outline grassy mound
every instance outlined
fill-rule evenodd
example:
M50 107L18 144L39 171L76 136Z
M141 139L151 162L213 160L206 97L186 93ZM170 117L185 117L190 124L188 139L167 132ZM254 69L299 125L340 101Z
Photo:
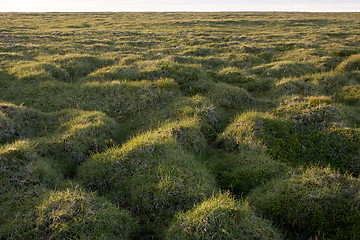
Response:
M360 84L355 84L357 85L349 85L344 87L335 95L338 100L346 104L351 105L358 105L360 101Z
M214 173L221 188L231 190L232 193L239 195L245 195L253 189L264 184L273 179L284 175L289 169L289 167L282 163L273 160L262 151L260 150L252 149L235 154L223 153L218 153L208 159L208 163L213 173Z
M330 127L334 125L339 126L343 126L345 127L350 125L347 114L342 110L342 106L332 104L333 100L329 97L325 96L318 96L314 97L309 97L305 98L301 97L294 97L287 99L283 100L278 107L274 112L278 116L285 118L304 126L317 127Z
M259 75L265 77L265 76L274 78L279 79L286 77L299 77L308 74L317 72L316 68L313 66L309 64L294 62L282 61L284 62L279 62L267 64L253 68L250 72L250 73Z
M276 82L274 87L270 90L272 90L272 94L279 97L288 96L298 95L303 96L316 96L321 95L325 92L323 87L320 84L311 82L307 79L305 77L305 80L301 78L285 78L281 80Z
M356 174L360 173L359 163L360 153L358 147L360 139L360 130L346 127L337 126L326 128L319 124L323 123L324 119L321 111L315 114L305 114L299 117L299 122L278 118L273 115L267 113L249 112L238 116L232 124L228 126L224 133L220 136L220 140L228 150L238 150L263 148L273 159L288 163L294 166L305 164L320 164L326 167L329 163L332 167L345 171L349 171ZM327 118L327 113L332 112L332 108L325 108L324 114ZM331 114L329 119L338 117Z
M91 80L99 79L101 82L101 78L110 79L122 80L135 81L139 81L139 79L144 79L152 81L164 78L168 78L173 79L177 82L183 91L187 93L193 93L198 83L205 79L206 79L206 72L204 71L196 65L190 64L180 64L175 62L170 58L165 58L165 59L146 61L139 61L135 63L129 62L122 62L122 65L112 68L105 68L104 71L101 70L93 74L88 78Z
M112 148L101 154L95 155L81 166L79 172L79 179L83 185L99 192L121 206L126 207L139 217L146 232L158 232L162 229L164 224L176 211L186 209L210 195L214 189L214 180L205 167L190 154L184 151L176 139L182 143L190 139L197 139L197 136L192 134L190 129L189 133L183 132L179 135L179 130L184 131L185 127L178 128L174 135L174 127L170 125L170 128L151 131L133 138L120 148ZM190 145L194 141L190 140L185 146Z
M163 108L158 111L152 111L145 114L141 115L142 119L131 119L132 123L131 125L124 125L130 127L129 132L137 133L147 131L150 129L158 128L170 122L181 122L184 120L193 119L196 123L198 129L199 129L201 137L203 134L207 141L210 141L216 138L216 129L219 124L218 124L221 119L218 119L219 115L216 108L212 102L207 98L203 96L197 95L189 97L183 97L179 98L175 101Z
M35 207L38 202L38 198L48 189L62 184L62 176L56 169L51 160L47 158L40 157L33 148L36 147L28 141L23 140L6 145L0 146L0 206L0 238L9 239L22 239L18 235L23 231L17 227L19 221L28 217L28 210ZM30 224L30 222L24 222L22 225Z
M56 69L50 69L53 76L61 80L70 81L76 80L77 78L85 76L89 74L97 69L104 67L113 63L114 61L110 59L100 59L96 57L92 56L84 55L66 55L56 59L52 61L59 65L60 71Z
M72 176L75 174L77 166L81 164L85 159L89 155L96 152L100 152L112 146L116 143L120 143L123 139L123 133L119 124L112 119L108 117L104 113L93 111L67 110L52 114L59 119L59 126L52 134L45 137L35 139L37 146L37 151L43 155L52 155L55 160L62 166L64 175L67 176Z
M236 150L257 149L263 147L263 142L258 136L261 130L260 128L263 126L263 119L272 119L275 117L270 114L255 112L247 112L236 117L235 119L225 130L219 137L220 142L223 144L226 149L231 150Z
M53 81L63 77L64 73L63 71L52 64L46 64L39 62L35 63L27 61L22 61L24 62L19 62L16 66L9 71L9 73L14 75L15 77L24 82L35 82L39 83L40 82L52 80Z
M184 93L189 93L193 94L197 93L197 89L199 84L202 80L206 79L206 73L200 68L196 66L184 64L180 64L170 61L160 61L152 68L148 69L144 69L140 75L146 79L160 78L162 77L175 79Z
M356 71L360 70L360 54L355 54L357 55L352 55L349 57L344 61L337 67L338 70L349 71Z
M189 118L181 121L171 123L167 124L160 129L161 134L167 135L169 137L173 139L180 145L185 149L190 152L199 153L206 151L207 147L207 141L202 131L201 121L196 118Z
M209 199L185 213L178 214L174 222L166 234L165 239L238 239L270 239L268 240L282 239L282 235L270 225L270 223L256 216L247 202L239 202L233 199L229 194L225 193L226 194L220 194Z
M4 231L0 231L1 234L8 239L63 239L67 238L78 239L129 239L137 229L136 222L127 211L120 210L113 205L98 197L93 194L88 194L78 189L71 190L67 189L62 191L50 191L39 198L39 200L43 199L40 205L29 209L23 218L4 226Z
M303 172L299 171L292 174L289 178L285 179L276 180L263 187L257 188L249 197L250 201L263 216L273 220L277 225L281 226L288 231L289 237L303 239L314 237L329 239L358 239L360 236L360 200L359 196L360 190L360 180L347 175L342 175L327 168L320 168L314 167Z
M31 144L39 155L44 156L52 156L51 158L56 160L68 170L63 169L66 175L72 175L75 170L77 165L81 164L87 156L91 153L102 151L107 147L121 142L124 138L124 134L119 124L107 116L103 113L94 111L66 110L58 112L45 114L28 108L7 103L0 103L0 143L10 143L16 140L31 139Z
M22 140L23 141L18 141L11 144L1 146L0 151L1 183L1 189L0 191L4 193L14 191L18 189L25 189L40 185L52 186L56 186L61 178L59 172L55 170L53 165L50 159L44 158L38 155L35 150L35 146L28 141Z
M174 121L180 121L187 118L194 118L199 119L203 131L206 136L214 135L214 130L213 130L216 126L218 122L218 117L215 106L213 104L209 99L203 96L199 95L194 95L196 96L182 98L181 100L175 102L162 112L163 116L163 119L170 119Z
M89 55L69 54L70 55L58 56L54 56L50 59L51 58L40 58L38 62L34 63L30 61L23 61L15 67L11 69L10 73L15 75L18 78L23 81L37 82L44 81L62 81L71 82L79 78L87 75L99 68L104 67L113 63L113 60L105 60L94 57Z
M223 68L219 71L217 72L216 76L216 80L242 87L245 84L253 80L254 79L249 78L245 73L237 68L233 67L226 67L228 68Z
M209 98L219 106L225 109L230 110L241 108L245 108L252 104L256 101L248 92L248 91L242 88L231 85L226 83L220 83L214 83L209 85L207 90Z
M49 130L55 126L56 122L56 118L52 118L49 116L27 108L4 102L0 102L0 144L2 144L16 140L25 138L30 137L40 136L45 134Z
M36 229L35 236L41 238L45 237L53 239L73 238L78 239L129 239L136 229L136 223L128 212L120 210L113 205L97 197L93 194L87 194L79 189L71 190L68 189L63 191L57 191L51 192L37 209Z
M108 115L118 120L129 121L142 113L157 110L166 106L174 100L178 98L180 93L178 85L170 79L162 79L155 81L121 82L117 81L107 82L90 82L85 84L56 82L46 82L34 85L28 85L24 84L19 88L17 100L23 102L25 106L39 109L44 112L50 112L73 108L92 111L103 111ZM15 93L11 91L4 92L3 97L11 99L15 97Z

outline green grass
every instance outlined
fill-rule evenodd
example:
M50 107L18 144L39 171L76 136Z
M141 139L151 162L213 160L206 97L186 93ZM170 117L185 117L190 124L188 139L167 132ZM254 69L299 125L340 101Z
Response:
M15 223L18 230L14 232L14 226L9 226L5 224L5 229L2 229L3 236L9 239L62 239L66 238L79 239L130 239L137 230L137 222L134 220L129 212L119 209L110 203L92 194L88 194L80 189L67 189L63 191L53 191L47 192L40 198L41 204L29 209L23 216L23 219L18 219Z
M317 104L307 103L299 99L293 99L290 104L286 102L274 111L278 116L273 114L258 112L247 112L240 115L226 129L219 137L219 142L227 149L241 152L254 149L260 149L264 151L274 159L295 166L319 164L325 166L329 165L335 169L339 169L344 172L348 171L358 176L360 172L358 161L360 155L358 147L360 138L359 129L349 127L350 124L346 122L346 114L335 108L326 104ZM307 101L315 101L311 99Z
M167 231L165 239L250 239L267 239L272 240L283 239L282 235L276 230L272 228L271 224L267 221L262 219L255 215L248 202L242 201L237 201L227 193L223 193L212 197L187 212L178 214L175 218L175 220L168 231Z
M169 219L179 210L187 209L197 202L202 200L211 195L215 188L215 181L207 169L188 152L184 148L195 150L193 146L198 147L206 143L193 120L167 125L160 129L145 133L133 138L122 146L109 149L105 152L94 156L82 165L79 171L79 179L82 184L90 189L94 190L110 199L115 203L132 210L144 225L144 232L161 232Z
M0 239L291 239L358 239L358 179L360 172L360 122L359 13L222 13L0 13Z
M294 237L305 239L312 237L328 239L356 239L359 237L360 215L359 192L360 188L360 183L359 179L348 175L343 175L328 168L313 167L308 169L295 171L285 178L272 181L266 185L253 191L249 197L249 200L264 217L271 219L278 225Z
M211 170L215 175L220 186L223 189L231 190L231 192L240 196L244 196L250 192L251 190L285 174L290 170L289 166L273 159L267 155L260 149L252 149L236 153L216 152L206 161Z

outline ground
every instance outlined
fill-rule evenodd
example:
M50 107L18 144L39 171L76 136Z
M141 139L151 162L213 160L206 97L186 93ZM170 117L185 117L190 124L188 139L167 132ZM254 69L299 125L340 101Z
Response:
M0 13L0 205L0 239L299 239L360 239L360 106L360 13L215 13Z

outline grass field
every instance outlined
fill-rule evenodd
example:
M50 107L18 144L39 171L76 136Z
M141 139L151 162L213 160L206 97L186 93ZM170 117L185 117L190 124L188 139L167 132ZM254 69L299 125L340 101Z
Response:
M46 13L42 14L0 13L0 239L270 239L319 239L358 240L360 236L360 13Z

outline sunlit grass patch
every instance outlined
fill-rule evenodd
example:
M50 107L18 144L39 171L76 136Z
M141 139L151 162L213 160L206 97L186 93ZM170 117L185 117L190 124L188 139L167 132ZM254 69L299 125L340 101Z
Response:
M355 239L359 237L360 212L359 195L360 184L359 179L346 175L342 175L327 168L314 167L301 171L295 171L285 179L279 179L269 183L268 184L253 191L249 198L252 205L265 217L272 220L278 225L288 232L289 237L297 239L296 235L303 238L316 237L324 237L328 239Z
M39 204L32 206L21 212L23 218L18 218L4 225L0 232L1 236L9 239L30 238L43 239L47 238L56 239L72 238L79 239L131 239L137 229L137 223L127 211L121 210L114 205L99 197L92 193L88 193L79 188L68 188L64 190L46 191L36 198Z
M192 130L184 128L175 129L170 125L156 131L151 131L135 137L130 140L120 148L112 148L103 153L95 155L81 166L79 172L79 179L83 185L102 194L121 206L130 209L135 215L139 216L145 232L159 232L164 226L164 222L173 216L176 211L189 208L194 202L198 202L205 198L214 191L215 182L213 178L205 167L195 159L193 155L184 150L181 145L185 147L195 144L192 139L197 138L197 135L190 135Z
M248 202L235 200L229 193L222 193L216 196L213 196L209 199L196 206L187 212L177 214L174 222L166 234L165 239L234 239L268 239L274 240L283 239L283 235L267 221L255 215Z
M57 119L53 116L42 113L35 110L26 108L22 106L17 106L13 104L5 102L0 102L0 143L3 144L7 142L10 142L15 140L44 135L53 129L57 123Z
M254 68L249 72L265 77L271 77L279 79L286 77L297 77L305 75L311 73L316 73L318 70L313 66L307 63L301 63L288 61L285 61L281 62L277 62L264 65Z
M338 68L339 70L350 71L355 71L360 70L360 54L356 54L358 55L352 55L339 65Z
M220 142L229 150L241 151L249 149L264 149L274 160L278 160L294 166L305 164L320 164L324 166L330 164L331 167L345 171L349 171L358 175L359 171L358 160L360 156L359 149L356 147L359 143L360 138L359 130L336 124L337 114L332 112L337 109L330 107L316 108L313 113L304 111L303 115L293 115L294 119L286 119L277 117L268 113L248 112L238 116L225 130L220 136Z

